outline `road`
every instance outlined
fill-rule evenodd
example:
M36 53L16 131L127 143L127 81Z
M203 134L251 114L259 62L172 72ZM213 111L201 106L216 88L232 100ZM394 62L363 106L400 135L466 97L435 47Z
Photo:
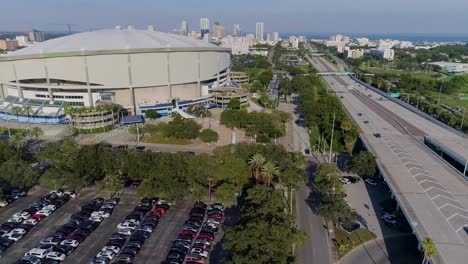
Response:
M299 263L303 264L314 263L318 263L322 264L332 263L330 252L329 241L326 228L324 224L323 220L318 211L318 206L315 199L316 195L311 195L313 192L313 174L317 163L317 159L310 155L308 155L310 162L310 167L308 171L309 178L307 183L302 183L296 193L296 223L299 229L303 230L308 234L308 238L302 246L298 250L298 255ZM304 153L304 149L310 149L307 130L303 124L303 120L299 117L297 96L293 94L293 112L295 121L292 124L288 134L292 134L292 142L291 146L293 151L298 151Z
M464 230L468 224L468 201L466 197L468 185L456 172L451 169L437 156L420 142L421 133L426 133L434 124L421 130L422 124L427 124L422 117L412 117L415 119L407 119L402 110L390 110L386 107L381 107L385 100L380 103L374 96L362 95L364 88L357 88L358 84L346 76L338 77L330 76L325 79L335 94L339 95L343 104L361 130L361 137L368 145L369 150L375 155L381 172L402 210L419 239L430 236L434 241L438 250L438 254L435 263L461 263L468 258L468 238ZM324 64L328 63L322 58L314 58ZM354 91L360 89L359 94ZM394 102L392 107L397 108Z

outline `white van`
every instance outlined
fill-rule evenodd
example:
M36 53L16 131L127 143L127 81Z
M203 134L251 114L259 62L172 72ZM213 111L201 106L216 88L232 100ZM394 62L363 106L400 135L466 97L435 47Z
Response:
M25 254L25 256L34 256L42 259L45 258L48 253L48 250L44 249L34 248Z

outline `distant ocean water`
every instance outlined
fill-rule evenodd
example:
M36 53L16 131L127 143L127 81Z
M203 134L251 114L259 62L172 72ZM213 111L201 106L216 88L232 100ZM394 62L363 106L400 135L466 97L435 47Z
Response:
M327 39L333 35L340 34L348 36L353 38L360 37L365 37L371 39L392 39L409 41L416 42L454 42L456 41L468 43L468 34L430 34L407 34L409 33L401 34L378 34L374 33L370 34L360 33L281 33L280 35L283 39L292 35L298 36L302 35L308 38L323 39Z

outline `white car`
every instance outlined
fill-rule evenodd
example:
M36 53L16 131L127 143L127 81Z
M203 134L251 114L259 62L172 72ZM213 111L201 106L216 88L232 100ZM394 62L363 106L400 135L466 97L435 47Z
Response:
M213 224L218 225L221 223L215 219L211 218L210 217L207 221L207 223L212 223Z
M115 246L106 246L100 251L104 252L108 251L112 251L116 254L117 254L122 250L119 247Z
M48 217L46 216L50 216L53 212L52 210L42 209L39 211L35 213L41 215Z
M121 223L117 226L119 230L120 229L128 229L135 230L138 226L138 224L129 222L125 222Z
M118 230L118 233L124 235L129 236L133 233L133 229L129 228L122 228Z
M2 237L9 239L9 240L18 241L23 238L23 235L19 233L18 233L11 232L6 234Z
M62 240L60 238L52 236L50 236L40 241L40 244L47 245L58 245Z
M7 222L13 223L17 223L17 224L21 223L24 219L19 217L13 217L9 219L8 220Z
M196 254L201 256L205 258L209 257L208 256L208 251L204 250L200 248L194 248L191 250L191 254Z
M196 239L195 242L195 244L201 244L209 246L211 245L210 241L203 239Z
M116 254L115 252L111 250L106 250L108 251L102 251L100 252L95 256L99 258L100 257L109 258L107 259L112 260Z
M375 187L376 185L377 187L377 182L373 181L375 180L370 179L366 179L365 182L370 185Z
M59 244L61 245L65 245L70 246L75 248L78 247L79 243L77 240L69 239L67 239L63 241Z
M55 211L57 209L56 205L51 205L53 204L49 205L48 205L42 208L42 210L48 210Z
M11 229L10 233L17 233L23 235L27 233L27 230L22 228L16 228L12 230Z
M35 226L38 222L36 219L27 219L22 222L24 224L31 225Z
M50 252L46 255L47 260L48 259L49 259L61 261L65 260L66 256L66 255L60 252L54 251L52 251Z
M91 214L92 218L94 216L98 216L104 218L109 218L110 216L110 214L104 211L96 211Z
M103 217L99 216L92 216L88 219L91 221L95 222L99 222L99 223L103 221L104 219Z
M351 184L351 181L350 180L346 178L340 177L339 180L341 183L346 184Z
M13 218L23 218L24 220L28 219L31 215L30 213L26 212L20 212L15 214L14 213Z
M49 194L54 194L60 197L61 197L65 194L64 193L63 191L53 190L49 192L51 193Z
M78 195L74 192L70 191L65 191L64 194L68 195L72 198L74 198Z
M9 203L6 201L0 201L0 207L4 207L8 205Z
M159 205L162 204L166 204L170 206L172 206L172 204L164 200L160 200L156 203Z

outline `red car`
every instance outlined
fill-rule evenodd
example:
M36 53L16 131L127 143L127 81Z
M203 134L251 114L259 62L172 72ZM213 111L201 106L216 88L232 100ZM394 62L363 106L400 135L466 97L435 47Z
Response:
M40 222L41 221L46 217L43 215L37 214L35 214L31 216L30 219L34 219Z
M208 218L210 218L220 221L222 220L222 216L218 214L211 214L213 215L208 215L207 219Z
M196 233L189 230L184 230L178 235L182 236L189 235L193 238L195 238L196 234Z
M214 240L214 236L207 234L200 234L198 237L198 239L203 239L207 240L212 241Z
M150 216L156 216L157 218L161 218L162 215L160 211L152 211L147 215Z

